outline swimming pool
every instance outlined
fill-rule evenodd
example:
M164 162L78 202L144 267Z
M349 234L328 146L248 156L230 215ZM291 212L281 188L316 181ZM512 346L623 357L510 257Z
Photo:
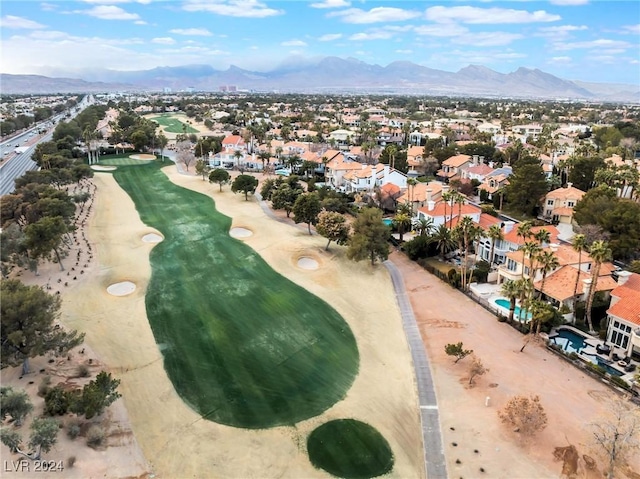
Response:
M532 316L531 313L526 313L526 308L523 312L521 318L521 311L519 306L516 306L514 312L514 320L518 320L522 322L525 318L525 312L526 314L526 322L530 321ZM497 298L492 301L500 308L506 310L506 314L509 315L510 305L510 300L505 298Z
M390 218L385 218L382 220L384 224L388 226L392 226L393 222L394 221Z
M574 352L577 353L581 353L587 345L585 342L586 337L567 329L561 329L557 331L558 335L551 338L551 341L559 346L568 353ZM604 361L599 356L590 354L583 354L584 358L588 359L591 363L596 364L604 369L608 374L622 377L623 373L612 367Z

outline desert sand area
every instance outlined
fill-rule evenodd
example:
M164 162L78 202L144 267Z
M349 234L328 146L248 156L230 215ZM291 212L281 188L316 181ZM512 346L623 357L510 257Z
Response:
M62 323L86 333L87 352L72 352L72 361L84 360L85 354L122 381L119 390L124 397L109 408L109 414L126 434L126 444L97 451L59 435L59 442L45 458L65 459L72 454L77 457L75 468L50 477L268 478L273 477L307 478L331 476L309 464L305 443L310 431L332 419L354 418L372 425L388 440L395 455L394 470L387 476L401 478L426 477L413 369L390 277L384 266L346 260L344 247L334 246L325 252L326 239L306 233L306 226L276 221L265 214L255 198L232 193L228 185L222 190L198 177L179 173L173 164L162 169L174 183L213 197L217 210L233 218L234 236L252 247L277 271L330 303L347 320L357 339L361 368L347 396L321 415L288 427L254 430L235 428L204 420L179 398L164 370L161 351L152 334L145 312L145 294L151 273L149 254L162 233L142 224L133 203L108 172L97 172L92 181L98 188L86 235L93 246L93 260L80 279L60 288L63 300ZM590 454L588 423L597 419L614 392L538 346L531 345L518 354L523 336L395 251L390 258L404 275L405 284L432 363L449 478L560 478L563 465L552 458L555 446L575 445L580 454ZM534 440L523 443L497 419L497 410L514 394L539 393L550 423ZM490 370L471 388L467 387L469 357L456 364L444 352L444 344L461 341L476 353ZM123 296L110 295L106 289L121 283L128 288ZM38 278L23 272L23 281L44 283L44 269ZM602 477L592 471L585 471L581 461L577 477ZM13 368L11 381L23 388L26 378L18 380L19 371ZM6 477L31 477L13 472ZM67 358L57 360L63 369ZM10 374L3 370L3 383ZM2 445L3 456L9 453Z

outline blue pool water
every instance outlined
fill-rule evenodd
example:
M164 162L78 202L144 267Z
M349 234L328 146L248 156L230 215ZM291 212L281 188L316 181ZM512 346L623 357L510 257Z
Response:
M531 318L531 313L527 313L524 309L521 319L520 313L521 315L520 307L516 305L514 312L514 320L524 319L526 313L526 319L528 322ZM495 304L508 311L509 311L510 307L510 301L505 298L499 298L494 300Z
M552 342L561 346L563 350L569 353L573 352L578 353L582 352L586 345L584 336L570 330L564 329L557 330L558 336L552 337ZM593 363L605 369L608 374L622 377L623 373L612 367L596 355L584 354L583 356Z
M390 226L393 224L393 220L389 218L386 218L382 220L385 225Z

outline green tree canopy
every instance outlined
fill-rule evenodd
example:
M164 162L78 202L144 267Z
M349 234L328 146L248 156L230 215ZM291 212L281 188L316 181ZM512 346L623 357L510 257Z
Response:
M317 193L305 193L297 197L293 207L294 219L295 223L307 223L309 235L311 233L311 225L316 223L318 219L318 215L322 209L320 200Z
M318 216L318 220L316 226L316 231L322 236L329 240L324 250L328 250L331 242L334 241L339 245L343 245L347 243L349 236L349 227L346 223L346 218L340 213L329 211L323 211Z
M226 170L221 168L213 169L209 174L209 183L215 183L219 184L220 191L222 191L222 186L228 183L230 179L230 175Z
M288 218L298 197L303 193L302 189L292 187L287 183L280 186L276 191L272 192L271 197L272 207L275 209L284 209L286 212Z
M541 200L548 190L545 175L538 160L535 159L521 158L514 168L514 173L509 178L510 183L506 188L506 198L508 203L519 212L525 215L534 216Z
M389 254L389 246L388 241L390 234L390 228L383 223L381 210L374 208L363 208L353 223L353 233L348 243L347 258L358 261L368 258L373 266L378 258L383 261L387 259Z
M37 286L27 286L17 280L10 279L0 282L1 342L1 367L14 366L23 363L23 370L25 374L29 370L28 359L49 352L63 354L83 341L84 335L74 331L66 332L55 324L59 311L61 302L59 297L50 295Z
M248 200L248 194L253 194L258 186L258 179L251 175L240 174L236 177L233 182L231 187L232 193L241 192L245 194L245 200Z
M583 191L589 191L595 184L595 175L597 170L603 168L605 164L604 160L597 156L580 156L572 158L569 162L570 170L567 181L573 183L573 186Z
M111 404L122 396L116 390L121 380L112 378L110 373L103 371L96 376L96 378L84 386L82 390L76 394L71 400L71 411L79 415L83 415L88 419L101 414Z

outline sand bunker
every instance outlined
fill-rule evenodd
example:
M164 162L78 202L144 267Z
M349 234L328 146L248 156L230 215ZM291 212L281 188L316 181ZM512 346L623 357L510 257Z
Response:
M91 165L91 169L92 169L96 171L112 171L117 169L117 167L115 166L105 166L95 165Z
M147 234L142 237L142 241L148 243L157 243L162 242L164 238L161 236L155 233L151 233Z
M297 266L302 269L309 270L317 270L319 267L319 263L315 259L308 257L300 257L297 262Z
M116 283L110 285L107 289L108 293L114 296L125 296L135 291L136 286L133 282L127 281Z
M249 237L253 235L252 231L248 229L240 227L235 227L231 229L229 233L231 237L236 238L245 238Z
M156 159L156 156L151 154L133 154L135 155L130 155L129 158L139 160L143 160L147 161Z

